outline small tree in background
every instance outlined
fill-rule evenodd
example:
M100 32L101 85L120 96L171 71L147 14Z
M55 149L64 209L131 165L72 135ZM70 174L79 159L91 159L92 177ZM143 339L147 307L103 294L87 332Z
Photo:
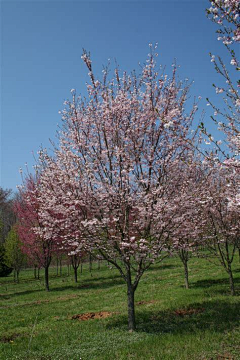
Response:
M12 195L12 190L8 189L4 189L0 187L0 216L1 226L0 239L0 243L4 244L7 235L11 228L15 223L16 221L16 217L14 213L12 205L14 200L13 193Z
M5 257L6 263L8 266L13 268L14 272L14 281L20 282L19 281L19 273L21 269L26 262L26 256L23 254L22 249L22 245L16 230L16 227L12 227L12 228L8 234L4 245L5 249Z
M24 253L29 257L31 262L39 268L43 266L45 275L45 287L48 292L49 290L49 268L54 252L56 249L57 244L54 237L53 238L54 232L48 225L40 215L41 207L41 197L37 186L38 178L34 179L30 174L24 180L23 186L19 188L20 195L15 204L15 209L18 219L17 230L22 242L22 248Z
M235 291L232 267L232 263L236 252L239 247L240 237L240 208L239 204L240 170L239 161L230 159L232 160L226 160L224 164L220 165L212 164L206 164L206 171L205 169L206 179L205 184L200 187L196 204L199 209L200 215L198 223L195 226L199 228L202 233L202 244L211 254L210 260L214 261L215 259L223 266L229 277L231 294L235 296ZM235 164L231 164L234 160Z

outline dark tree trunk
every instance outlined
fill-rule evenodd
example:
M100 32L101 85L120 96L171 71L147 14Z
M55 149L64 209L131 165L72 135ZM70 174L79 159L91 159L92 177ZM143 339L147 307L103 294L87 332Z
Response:
M130 332L135 331L136 329L135 313L134 298L134 291L133 286L128 284L127 294L128 298L128 328Z
M130 332L132 332L136 330L135 311L134 301L134 297L135 289L132 283L130 269L128 269L127 276L127 288L128 306L128 328Z
M180 249L178 253L179 257L183 264L184 268L184 276L185 288L188 289L189 289L189 276L188 267L189 253L186 251L188 250Z
M78 280L78 278L77 280L78 276L77 271L80 263L80 259L76 254L72 256L71 255L71 260L72 266L74 270L74 277L76 284Z
M57 277L58 275L58 256L56 260L57 260L57 270L56 268L57 272Z
M17 284L18 282L19 284L19 272L21 271L17 270L16 273Z
M98 270L100 270L100 259L98 259Z
M37 266L34 266L34 278L37 279Z
M235 294L235 289L233 276L231 266L229 266L228 269L229 279L230 287L231 295L234 296Z
M184 271L185 281L185 285L186 289L189 289L189 282L188 267L188 263L186 259L184 262Z
M49 266L48 264L45 268L45 287L46 291L47 291L51 290L49 288Z
M92 257L90 253L89 258L89 268L91 274L92 271Z
M76 284L78 281L77 276L77 272L78 268L76 267L74 267L74 277Z
M62 276L62 261L61 257L59 261L60 265L60 276Z

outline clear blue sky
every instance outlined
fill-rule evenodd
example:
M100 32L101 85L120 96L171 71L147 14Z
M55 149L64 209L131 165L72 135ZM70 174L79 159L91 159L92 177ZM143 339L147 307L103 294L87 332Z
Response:
M7 0L1 2L1 187L16 189L16 185L21 183L19 168L28 162L30 170L34 162L32 153L37 151L40 145L50 147L48 139L54 138L57 125L61 121L58 113L63 107L63 101L70 96L70 89L76 88L78 93L84 93L87 72L81 59L82 47L91 51L95 72L101 76L102 65L106 64L108 59L116 59L122 70L138 69L138 62L144 62L148 52L148 44L158 42L159 63L166 65L169 73L174 57L181 66L179 75L195 81L191 92L192 96L203 96L202 107L208 111L205 120L209 117L210 109L206 107L205 97L209 97L217 101L212 84L218 80L208 55L210 51L215 54L226 55L222 44L216 40L216 26L206 18L205 9L210 3L206 0L126 1L53 1L15 1Z

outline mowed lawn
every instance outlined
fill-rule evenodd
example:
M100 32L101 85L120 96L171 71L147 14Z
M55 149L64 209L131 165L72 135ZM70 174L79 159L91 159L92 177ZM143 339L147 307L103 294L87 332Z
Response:
M0 279L0 359L8 360L19 359L64 359L68 360L103 359L210 359L240 359L240 266L238 256L235 257L234 274L237 296L233 297L229 296L229 287L227 275L221 267L211 264L205 260L194 258L189 261L190 280L191 288L187 291L183 286L184 282L182 264L178 258L171 258L151 268L143 275L135 295L137 327L137 332L129 333L127 329L127 307L126 286L117 271L102 263L99 271L95 263L91 274L87 263L84 266L78 285L74 283L73 272L67 277L67 267L63 268L63 276L57 276L55 267L50 270L50 284L51 290L48 294L44 289L43 270L39 281L33 278L33 269L25 270L20 273L20 284L14 284L12 276ZM82 321L78 319L72 319L73 315L99 311L111 313L109 317Z

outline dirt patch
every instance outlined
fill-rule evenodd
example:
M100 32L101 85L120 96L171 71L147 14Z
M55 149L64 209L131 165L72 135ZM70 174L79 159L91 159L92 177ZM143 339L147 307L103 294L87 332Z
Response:
M217 360L234 360L234 357L230 354L227 353L222 355L217 355Z
M92 319L101 319L106 318L112 315L112 313L111 312L103 311L101 312L92 312L80 314L75 315L70 318L74 320L76 319L80 321L86 321Z
M234 358L231 354L227 353L221 355L219 354L213 357L207 359L207 358L202 359L204 360L216 360L214 359L219 360L236 360L236 358Z
M187 309L179 309L175 311L174 312L175 315L180 316L192 315L204 312L205 309L201 308L191 308Z
M6 335L1 337L0 340L0 342L6 343L10 343L14 341L16 338L20 336L20 334L16 333L15 333L11 335Z
M136 304L137 306L142 305L152 304L156 303L156 300L152 300L150 301L142 301L136 302Z

